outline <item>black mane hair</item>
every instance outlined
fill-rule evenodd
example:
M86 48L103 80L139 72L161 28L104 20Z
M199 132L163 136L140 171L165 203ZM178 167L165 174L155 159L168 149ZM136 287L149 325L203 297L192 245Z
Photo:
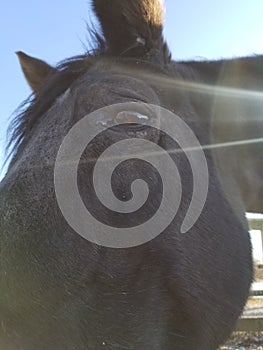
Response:
M52 105L57 98L66 91L75 80L83 74L90 67L92 56L87 55L75 57L65 60L59 64L46 82L41 88L37 95L32 95L25 101L21 105L17 110L17 114L8 127L8 141L6 149L7 161L13 153L17 152L19 146L26 137L26 134L31 131L33 126L40 116L44 114Z

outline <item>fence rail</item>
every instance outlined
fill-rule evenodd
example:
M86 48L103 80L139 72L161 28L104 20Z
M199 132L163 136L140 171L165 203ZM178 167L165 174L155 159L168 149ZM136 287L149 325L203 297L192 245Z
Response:
M263 296L263 282L254 282L252 285L250 292L250 296Z

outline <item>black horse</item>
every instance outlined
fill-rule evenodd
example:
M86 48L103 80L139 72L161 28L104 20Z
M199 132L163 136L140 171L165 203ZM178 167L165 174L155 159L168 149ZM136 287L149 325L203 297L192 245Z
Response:
M6 350L60 350L115 349L158 350L162 349L211 350L222 344L233 330L246 302L252 278L251 249L245 215L248 210L262 212L262 163L260 138L262 138L262 94L263 56L213 62L173 62L162 35L163 9L158 0L93 0L93 8L101 24L101 34L95 33L97 46L91 53L67 60L55 68L22 52L18 53L24 74L34 93L28 107L17 116L11 126L12 159L7 173L0 185L0 239L1 245L0 286L0 348ZM66 136L86 115L91 125L98 122L107 126L107 130L98 134L83 151L78 165L77 184L82 201L92 214L104 224L122 230L147 222L160 208L164 186L163 180L155 167L135 156L119 164L111 177L114 195L124 204L132 199L131 186L135 180L142 179L148 183L149 195L142 207L133 213L116 212L101 203L94 190L93 176L97 159L110 146L126 139L153 143L164 149L178 168L182 184L182 197L177 212L161 234L143 244L127 248L106 247L81 237L67 221L58 202L56 186L56 159ZM180 150L180 143L155 125L141 124L140 118L158 120L158 107L177 114L190 129L203 147L209 176L206 200L198 218L187 233L181 233L181 226L193 197L195 184L190 159L195 159L196 150ZM64 186L68 207L73 213L73 219L78 216L68 187ZM105 107L119 104L117 116L107 114ZM163 212L164 219L171 210L167 206ZM120 109L124 103L129 105L129 111ZM71 171L65 164L65 179ZM141 237L150 233L142 230ZM116 118L122 122L114 125Z

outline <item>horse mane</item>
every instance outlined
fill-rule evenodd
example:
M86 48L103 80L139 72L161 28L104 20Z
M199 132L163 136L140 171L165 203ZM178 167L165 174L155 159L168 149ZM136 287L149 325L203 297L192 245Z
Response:
M41 115L42 115L51 107L55 100L67 90L75 80L83 74L90 67L92 58L94 58L90 55L83 55L70 58L59 63L54 71L42 87L37 95L32 94L20 105L16 111L16 115L9 125L7 133L8 141L6 148L6 155L7 153L6 161L16 152L23 141L26 140L28 134Z

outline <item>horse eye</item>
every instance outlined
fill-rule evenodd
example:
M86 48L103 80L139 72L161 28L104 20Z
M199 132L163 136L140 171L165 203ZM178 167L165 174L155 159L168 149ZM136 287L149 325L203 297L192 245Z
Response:
M97 121L97 124L103 127L113 127L114 125L123 124L140 124L144 123L149 122L150 118L149 116L137 112L131 111L123 111L121 112L120 112L113 118L104 119Z
M131 111L121 111L123 112L119 112L115 118L116 122L119 123L125 123L129 124L138 123L149 121L150 118L146 115L137 112Z

